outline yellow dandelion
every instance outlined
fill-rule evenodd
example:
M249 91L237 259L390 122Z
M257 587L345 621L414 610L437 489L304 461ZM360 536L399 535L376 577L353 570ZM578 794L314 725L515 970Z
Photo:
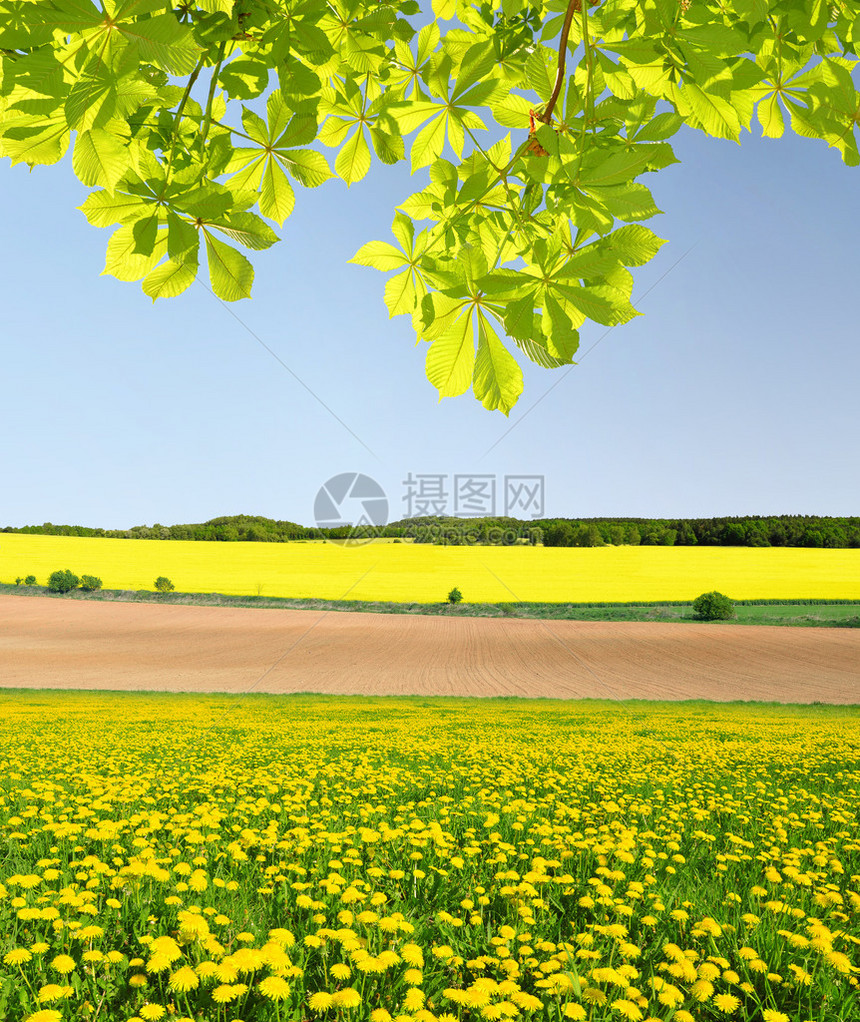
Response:
M307 1003L313 1012L322 1013L329 1010L333 1004L333 996L329 993L320 991L311 995Z
M824 958L838 972L844 975L847 975L854 971L850 960L845 954L835 951L830 951L825 953Z
M56 984L46 984L39 989L38 998L41 1003L50 1003L64 998L69 995L65 992L71 988L62 985Z
M265 997L270 1000L279 1001L284 1000L289 996L291 988L288 982L281 977L275 976L270 976L263 979L257 986L258 991Z
M353 988L348 987L333 993L332 998L334 1007L350 1010L358 1007L361 1003L361 997L358 991Z
M623 999L617 999L612 1002L612 1008L620 1014L623 1018L631 1020L631 1022L640 1022L643 1018L643 1013L637 1004L631 1000Z
M146 1004L139 1009L139 1016L147 1022L157 1022L164 1017L166 1011L163 1006L156 1004Z
M423 953L420 947L413 943L407 943L400 949L400 955L404 962L417 967L423 967L424 963L424 958Z
M72 972L76 969L76 964L74 960L71 956L64 954L60 954L52 960L51 965L54 970L62 974L67 974Z
M186 965L172 974L169 983L170 988L181 993L185 993L198 987L200 982L199 977L192 967Z
M569 1003L563 1008L563 1014L565 1018L574 1020L574 1022L580 1022L586 1018L587 1014L585 1009L581 1004Z
M160 952L153 955L146 963L146 970L150 973L159 973L169 970L174 960L170 954Z
M239 996L234 986L230 984L220 984L212 990L211 997L217 1003L229 1003L234 1000Z
M175 940L168 936L160 936L149 942L149 951L151 955L164 955L171 962L181 957L182 953L181 949Z
M22 948L18 948L10 951L5 955L3 960L6 965L15 966L21 965L30 961L32 957L31 952Z
M424 1007L425 999L425 995L423 991L416 987L412 987L406 992L403 1003L405 1008L409 1011L414 1013Z

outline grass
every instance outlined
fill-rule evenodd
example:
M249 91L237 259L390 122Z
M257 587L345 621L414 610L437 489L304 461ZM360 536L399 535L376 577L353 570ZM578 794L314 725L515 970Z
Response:
M0 842L0 1016L6 1022L51 1019L283 1022L292 1018L327 1022L482 1022L486 1020L716 1022L849 1022L860 1017L856 960L860 942L860 836L855 795L860 785L860 708L502 700L163 695L0 691Z
M702 623L693 618L692 603L643 602L635 603L503 603L491 604L469 603L409 603L285 598L256 596L236 596L214 593L160 593L148 590L133 591L107 590L88 592L77 590L67 594L50 593L45 587L0 584L0 594L27 596L43 596L67 600L85 600L268 609L306 610L395 614L427 614L436 616L530 618L558 620L605 621L652 621L686 623ZM777 601L736 603L736 618L727 623L816 627L860 627L860 602L811 600L806 602Z

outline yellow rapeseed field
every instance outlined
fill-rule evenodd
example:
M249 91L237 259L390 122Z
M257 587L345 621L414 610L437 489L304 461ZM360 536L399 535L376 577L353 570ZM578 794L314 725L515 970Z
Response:
M407 602L439 602L454 585L460 588L467 602L557 602L686 600L715 589L735 599L821 598L860 599L860 549L741 548L723 547L607 547L601 548L473 547L375 543L352 547L323 542L277 544L106 539L5 534L0 540L0 581L9 582L32 573L43 586L52 570L63 569L100 576L106 589L152 589L156 576L170 577L178 591L232 594Z
M857 1022L860 945L860 711L819 708L442 700L397 700L6 692L0 698L0 1013L3 1022L280 1022L287 1019L327 1022L718 1022Z

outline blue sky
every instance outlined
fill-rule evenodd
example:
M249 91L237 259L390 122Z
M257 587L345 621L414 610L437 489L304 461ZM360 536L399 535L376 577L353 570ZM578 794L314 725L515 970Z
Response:
M256 256L255 298L226 308L198 283L181 298L152 304L138 286L100 276L108 232L91 228L76 208L87 194L66 165L32 171L2 163L5 269L0 280L4 334L0 524L67 523L113 528L204 520L218 515L248 513L312 524L314 496L330 475L361 471L378 480L390 498L392 520L407 513L404 482L408 475L494 475L543 475L546 515L698 517L753 514L860 514L857 309L858 174L822 143L790 136L777 142L746 136L741 147L684 129L672 142L681 163L645 178L665 214L649 224L669 242L637 276L633 300L644 316L611 332L593 325L583 330L580 365L556 372L525 364L525 392L509 418L485 411L470 395L438 403L406 317L390 320L382 300L383 275L346 262L367 239L387 238L394 204L421 185L404 166L375 166L366 180L349 190L335 179L316 191L302 190L278 246ZM290 372L252 336L264 340Z

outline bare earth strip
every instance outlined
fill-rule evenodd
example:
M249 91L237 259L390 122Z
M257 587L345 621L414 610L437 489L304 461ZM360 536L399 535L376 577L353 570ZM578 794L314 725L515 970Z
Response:
M568 698L760 700L786 702L860 703L860 631L824 628L520 620L108 603L0 596L0 687L209 692L320 693L370 695L511 696Z

